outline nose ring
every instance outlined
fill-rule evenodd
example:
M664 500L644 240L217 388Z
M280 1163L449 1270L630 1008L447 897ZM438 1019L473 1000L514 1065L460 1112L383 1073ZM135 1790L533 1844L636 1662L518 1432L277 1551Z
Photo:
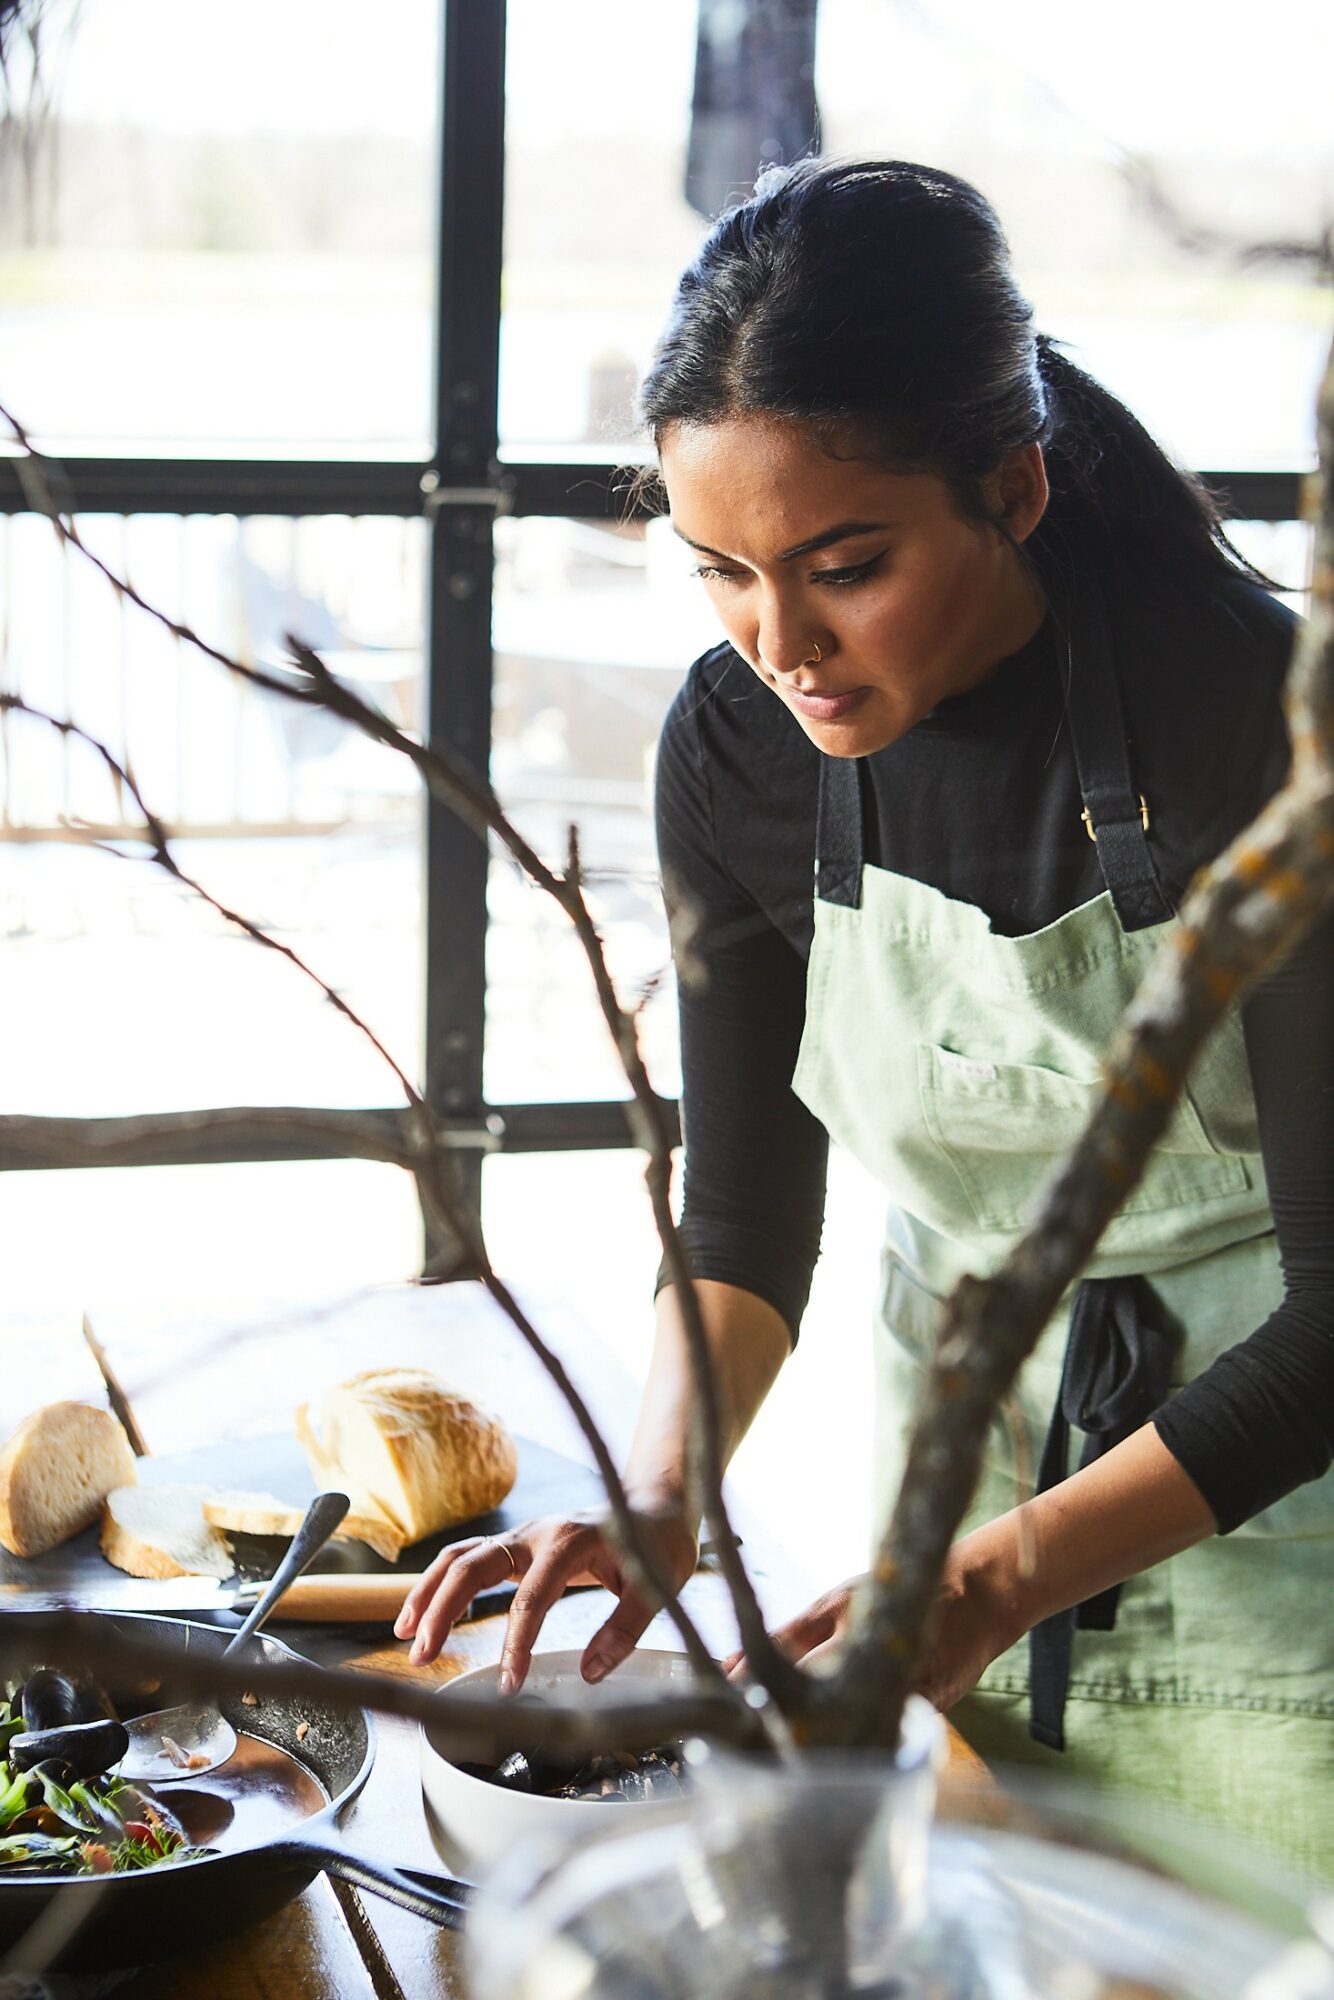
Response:
M802 661L798 663L798 668L811 664L818 665L822 663L822 652L818 642L813 642L814 648L813 654L805 657ZM760 666L771 674L777 674L780 670L770 666L761 653L757 652L757 656Z

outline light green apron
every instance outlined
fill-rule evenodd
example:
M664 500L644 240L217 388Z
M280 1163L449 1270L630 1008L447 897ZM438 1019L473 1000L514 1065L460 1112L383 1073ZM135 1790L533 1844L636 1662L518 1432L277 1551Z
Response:
M830 854L831 789L842 786L840 812L847 819L849 765L823 759L819 871L804 1034L793 1087L834 1138L881 1180L891 1198L877 1354L877 1525L886 1518L902 1472L905 1433L947 1295L962 1272L992 1269L1023 1227L1036 1195L1086 1119L1111 1032L1172 922L1126 931L1107 892L1031 936L997 936L982 911L896 874ZM1334 1474L1299 1489L1227 1537L1216 1537L1126 1583L1113 1630L1077 1633L1061 1754L1029 1739L1027 1644L998 1658L953 1717L982 1754L1150 1793L1214 1827L1234 1828L1334 1881ZM1085 1276L1144 1275L1180 1334L1173 1385L1187 1382L1266 1319L1283 1294L1240 1023L1234 1010L1209 1044L1144 1176L1107 1231ZM1073 1287L1022 1374L1011 1425L998 1424L967 1528L998 1515L1028 1496L1061 1377Z

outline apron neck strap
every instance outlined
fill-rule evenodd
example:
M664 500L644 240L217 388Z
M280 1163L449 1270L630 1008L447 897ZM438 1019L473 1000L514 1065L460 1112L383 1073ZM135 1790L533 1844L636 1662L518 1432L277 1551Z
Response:
M824 902L856 908L861 906L864 851L863 808L861 785L861 759L821 756L816 838L816 896Z
M1147 839L1149 808L1133 782L1118 680L1108 633L1106 607L1096 579L1086 572L1058 609L1066 646L1065 699L1079 783L1084 805L1083 825L1096 844L1099 864L1121 926L1128 933L1168 920L1174 914L1162 887Z

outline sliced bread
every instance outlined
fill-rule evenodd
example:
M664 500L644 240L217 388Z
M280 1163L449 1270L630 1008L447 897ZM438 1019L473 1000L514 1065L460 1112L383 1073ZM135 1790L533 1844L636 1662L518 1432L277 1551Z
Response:
M209 1494L203 1504L203 1516L209 1524L225 1532L293 1537L304 1517L305 1509L263 1492L224 1490ZM332 1539L362 1541L389 1560L394 1560L402 1546L402 1539L384 1519L348 1512Z
M204 1519L203 1507L210 1490L204 1485L161 1485L121 1486L107 1495L102 1514L101 1549L109 1561L133 1576L148 1578L202 1575L226 1579L233 1575L234 1565L226 1538Z
M323 1438L315 1437L304 1406L297 1414L297 1427L320 1480L336 1476L360 1513L383 1515L405 1542L414 1542L441 1529L491 1512L512 1488L517 1474L517 1451L512 1439L500 1420L421 1369L387 1368L365 1371L328 1392L321 1408Z
M350 1500L350 1516L357 1519L364 1531L358 1536L389 1562L396 1561L408 1539L400 1526L388 1516L380 1505L352 1476L348 1468L337 1463L313 1427L307 1405L303 1404L295 1411L295 1428L298 1439L304 1447L312 1475L321 1488L346 1491Z
M42 1555L96 1522L105 1496L114 1488L129 1486L137 1479L134 1456L121 1424L106 1410L76 1401L59 1401L36 1410L19 1427L0 1452L0 1543L13 1554L24 1557Z

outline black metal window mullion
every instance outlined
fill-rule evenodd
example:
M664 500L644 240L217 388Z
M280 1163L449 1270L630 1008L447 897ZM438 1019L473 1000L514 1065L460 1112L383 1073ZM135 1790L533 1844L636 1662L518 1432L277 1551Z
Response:
M431 522L425 671L427 740L485 777L489 770L492 693L491 637L503 211L505 0L445 0L439 152L435 415L435 467L427 482ZM488 852L485 844L430 793L425 802L424 898L425 1008L424 1076L428 1101L447 1121L482 1119ZM460 1156L460 1192L475 1211L480 1208L481 1151ZM448 1267L451 1246L433 1241L427 1229L426 1268Z

